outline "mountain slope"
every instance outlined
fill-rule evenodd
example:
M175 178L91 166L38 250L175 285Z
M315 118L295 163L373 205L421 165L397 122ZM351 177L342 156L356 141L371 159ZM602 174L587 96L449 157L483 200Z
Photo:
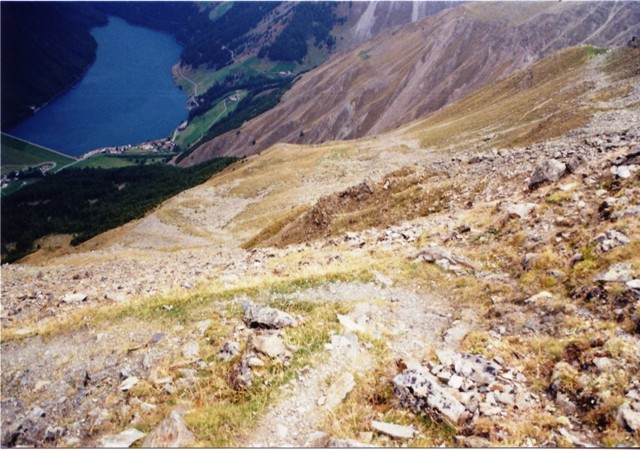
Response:
M33 113L32 108L39 107L48 102L78 81L95 59L97 44L90 32L90 28L107 24L106 15L85 6L68 3L30 2L3 2L1 6L2 26L2 129L7 128Z
M348 139L372 135L388 130L433 111L562 47L584 43L599 45L623 45L635 34L640 33L640 4L633 2L571 3L558 4L548 3L532 4L525 8L512 4L495 5L486 9L472 4L446 10L436 15L385 34L352 51L339 55L301 78L273 110L248 122L237 131L228 132L202 145L179 164L186 165L204 160L216 154L245 155L257 153L277 142L314 143L336 139Z
M380 446L638 446L636 426L640 332L637 284L640 277L640 186L640 50L632 48L603 52L585 46L563 50L424 119L375 137L310 146L282 144L239 162L205 183L168 200L152 213L72 249L50 240L25 262L2 266L2 445L107 445L116 434L146 436L142 446L321 446L366 444ZM265 331L254 315L262 304L288 313L298 326ZM425 374L442 403L409 397L398 382ZM405 425L406 440L389 439L372 420ZM579 112L580 121L566 121L566 112ZM408 384L417 397L425 388ZM292 320L269 309L266 314Z

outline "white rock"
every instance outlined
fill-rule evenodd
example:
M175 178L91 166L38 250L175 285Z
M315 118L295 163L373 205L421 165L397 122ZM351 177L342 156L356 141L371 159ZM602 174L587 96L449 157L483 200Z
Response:
M621 424L628 426L631 430L636 431L640 429L640 413L632 410L629 404L626 403L620 407L618 411L619 415L618 419Z
M448 350L436 350L436 355L441 364L446 366L452 364L453 364L456 354L454 351Z
M616 174L619 178L626 179L631 177L631 173L628 166L618 166L616 170Z
M139 381L138 377L132 376L126 379L120 384L119 389L124 392L128 391L136 385Z
M63 297L62 301L66 303L79 303L85 301L87 298L87 294L81 293L70 293L68 294L67 294Z
M523 204L508 203L506 208L506 212L511 215L515 215L522 219L526 219L530 218L533 211L538 207L537 204L531 203L521 203Z
M199 353L199 344L197 341L193 341L186 344L182 347L182 355L187 358L190 358L197 357Z
M510 394L502 392L496 392L495 391L494 396L498 403L511 406L515 403L515 398L513 394Z
M212 320L208 319L196 323L195 325L197 330L198 330L201 335L204 335L210 326L212 322Z
M634 290L640 290L640 279L635 279L628 281L626 284L627 287Z
M455 389L460 389L462 386L464 379L458 375L454 375L449 379L448 384L449 386Z
M617 263L608 268L607 270L598 275L594 279L595 281L614 282L627 282L632 280L633 276L632 269L630 264L622 263Z
M276 427L276 432L279 438L282 439L286 438L289 433L289 431L287 427L282 424L277 424Z
M284 343L281 338L277 335L273 334L267 334L265 335L256 336L253 341L254 348L259 352L271 358L275 358L284 353L286 349Z
M258 367L263 367L265 364L262 360L256 357L250 357L247 362L249 366L249 367L253 368Z
M137 441L143 438L146 434L136 429L131 428L123 431L116 435L112 435L106 436L101 439L98 444L100 447L111 448L128 448L132 445Z
M409 439L413 437L416 433L415 428L408 426L403 426L391 423L382 422L376 421L371 421L371 427L376 430L380 432L388 435L395 438L405 439Z
M325 409L333 409L339 405L353 389L355 386L355 377L349 372L345 372L338 377L331 385L328 389L326 393L324 405Z
M554 298L553 294L547 291L543 291L525 300L525 303L534 303L543 300L549 300Z
M601 371L604 372L612 368L613 366L613 362L610 358L604 357L595 357L597 358L593 358L593 362L596 367Z
M148 448L184 448L189 446L196 438L187 427L182 417L184 410L177 408L172 411L147 437L141 446Z
M344 315L337 314L338 322L344 327L346 332L350 333L355 332L362 332L366 331L365 327L358 324L349 317Z

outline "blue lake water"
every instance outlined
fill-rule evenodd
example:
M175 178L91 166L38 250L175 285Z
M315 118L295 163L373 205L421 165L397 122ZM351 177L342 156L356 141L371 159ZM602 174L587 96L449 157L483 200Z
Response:
M186 96L172 81L171 67L179 61L181 48L172 36L132 25L118 18L111 17L106 27L95 28L92 32L98 44L96 60L79 83L28 119L6 132L10 134L61 152L75 156L100 147L132 144L168 136L187 117Z

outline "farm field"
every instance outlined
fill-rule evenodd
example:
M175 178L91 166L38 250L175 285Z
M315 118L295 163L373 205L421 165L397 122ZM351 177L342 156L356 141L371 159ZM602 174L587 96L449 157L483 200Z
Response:
M50 171L55 172L77 160L74 158L28 142L2 133L0 142L1 144L1 173L4 175L10 172L36 166L48 162L52 162L57 165Z
M203 115L195 118L190 122L186 129L179 133L175 143L182 148L187 148L199 140L210 127L220 120L224 118L234 111L241 100L245 98L247 94L247 90L240 90L236 92L237 101L229 101L228 97L221 101L213 108Z

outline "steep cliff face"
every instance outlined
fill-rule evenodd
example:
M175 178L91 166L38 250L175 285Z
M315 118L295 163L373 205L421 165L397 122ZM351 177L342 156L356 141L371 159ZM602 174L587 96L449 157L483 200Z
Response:
M601 2L560 4L532 3L523 8L518 5L484 5L469 4L450 9L403 27L390 30L350 51L337 55L315 70L304 75L284 97L276 108L248 122L239 129L222 135L204 144L180 163L185 166L203 161L215 155L248 155L257 153L278 142L313 144L328 140L357 138L377 134L428 114L482 86L501 78L533 61L564 47L581 44L602 45L623 45L640 30L640 3L619 3ZM375 11L365 10L353 27L354 36L365 36L365 30L375 30Z

